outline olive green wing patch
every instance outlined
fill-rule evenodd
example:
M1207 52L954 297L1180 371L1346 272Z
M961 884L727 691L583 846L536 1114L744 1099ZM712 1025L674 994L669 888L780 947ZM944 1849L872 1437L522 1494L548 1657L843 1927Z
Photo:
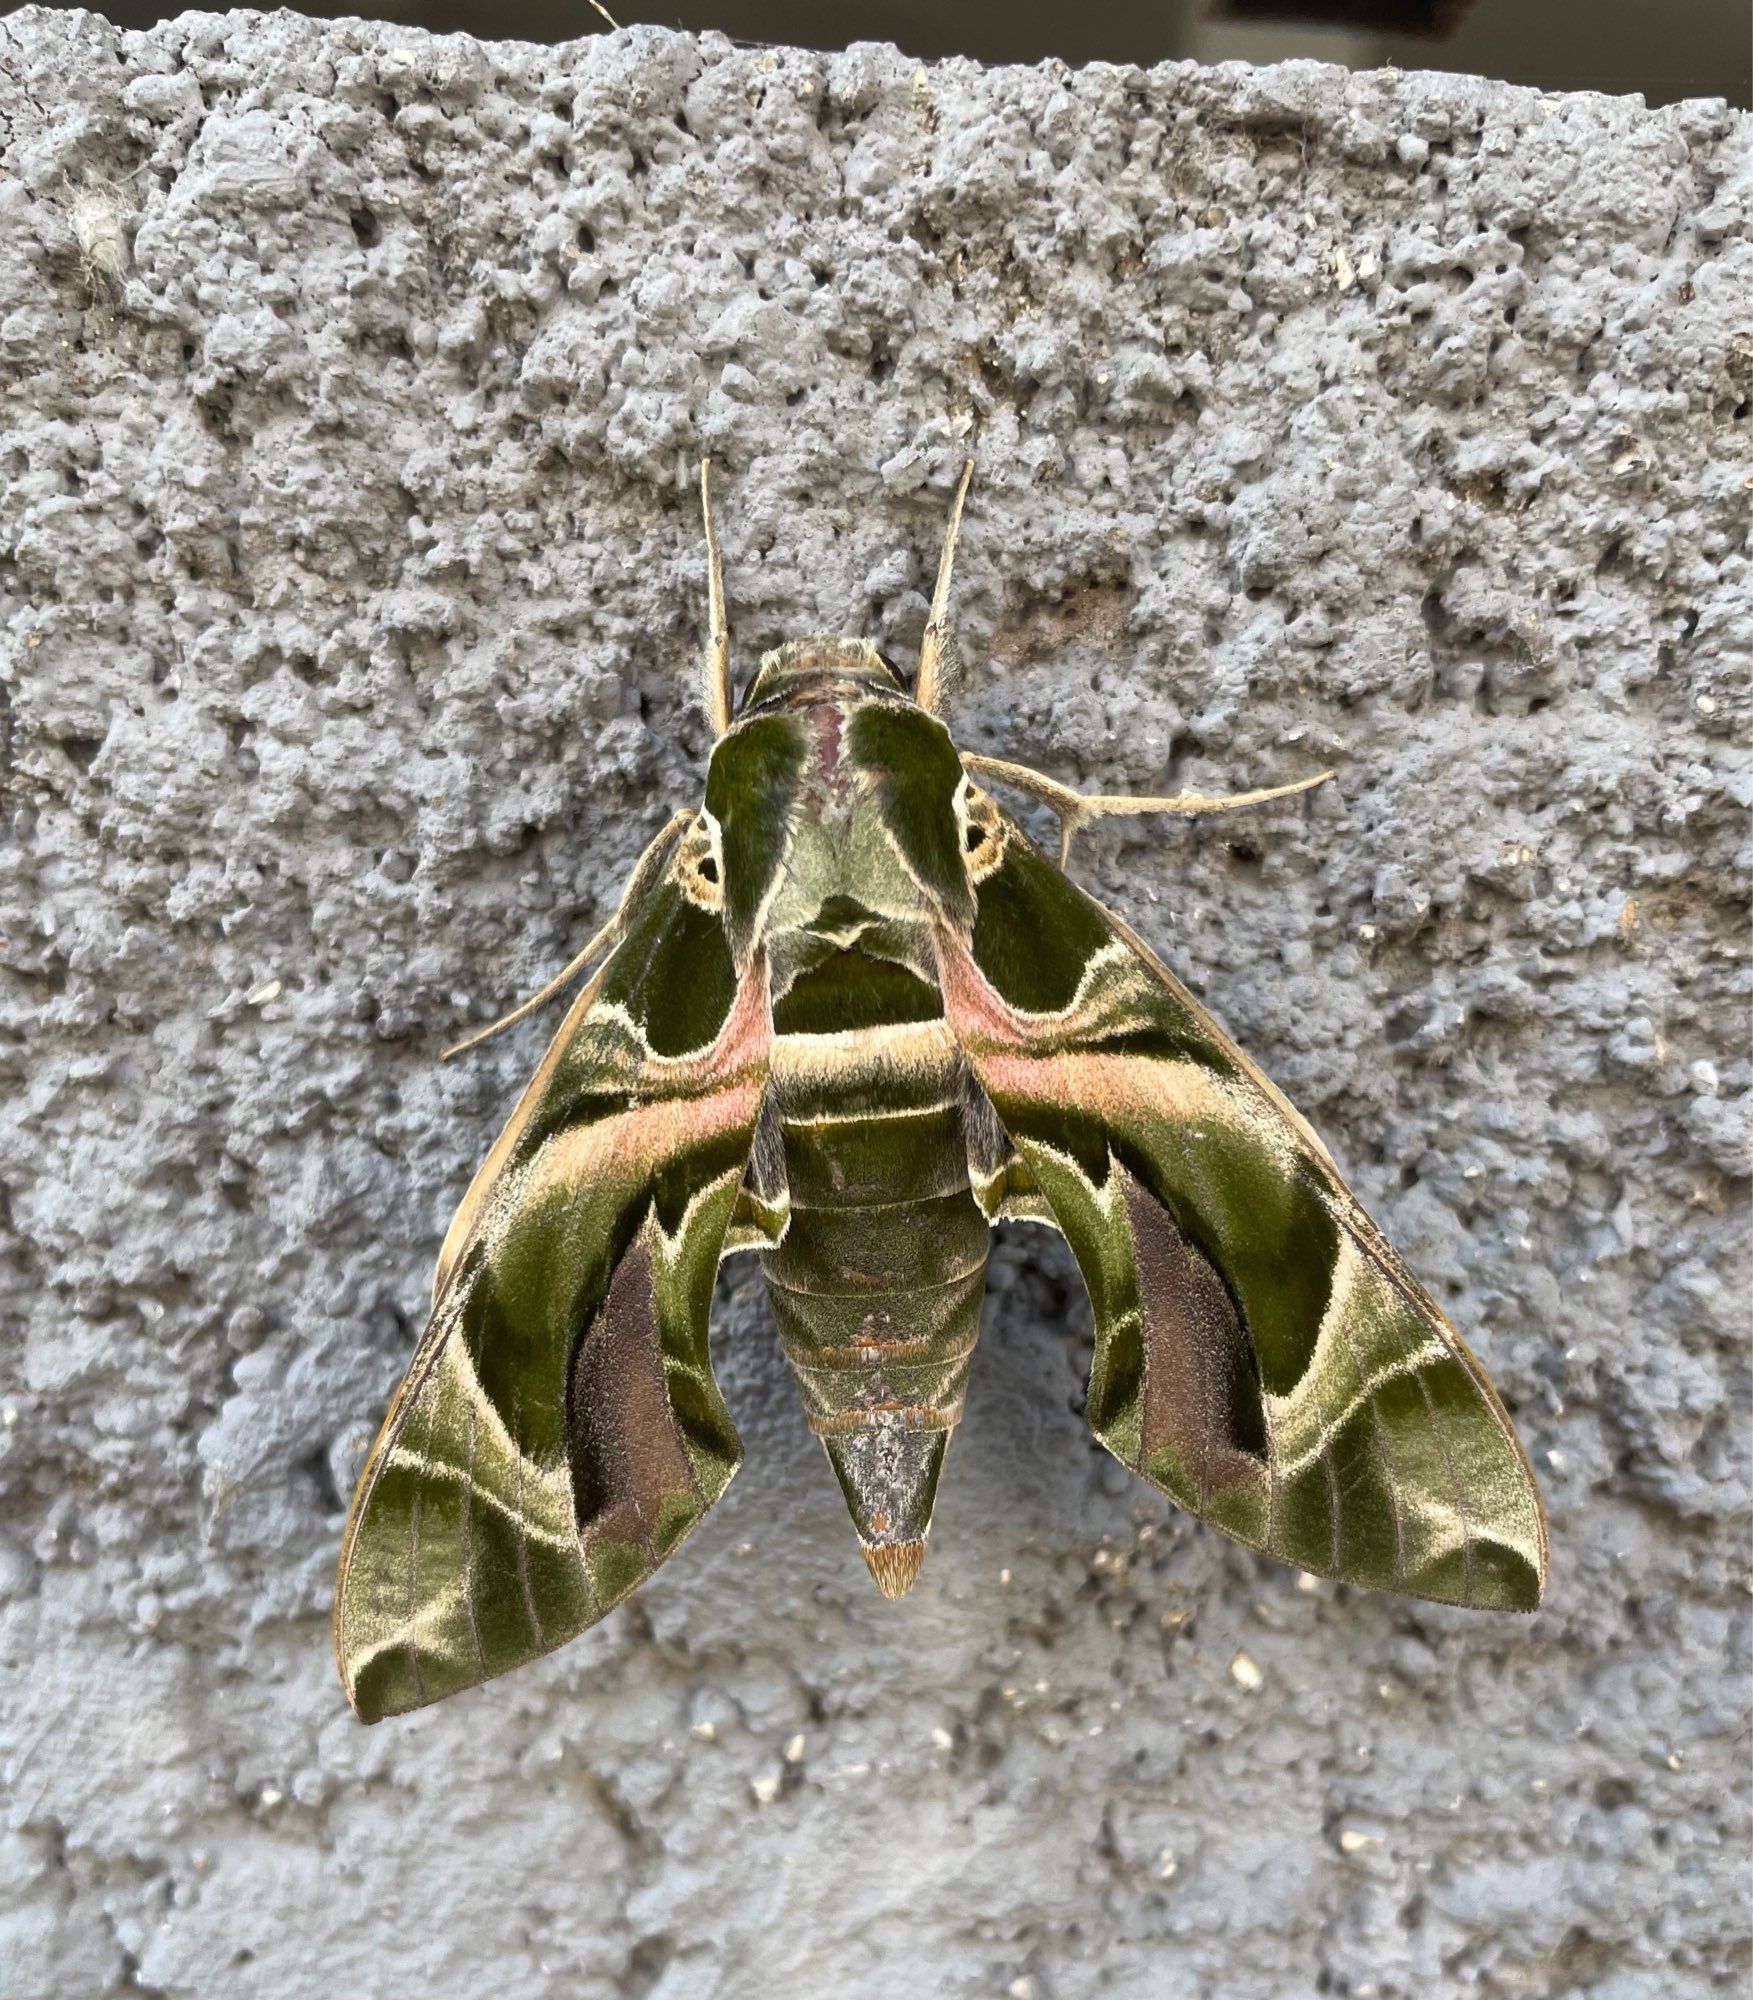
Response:
M580 998L460 1208L441 1255L432 1317L362 1477L345 1535L333 1617L336 1657L349 1700L365 1721L415 1708L549 1651L601 1617L650 1573L706 1512L740 1462L740 1447L709 1366L708 1321L714 1278L749 1156L766 1081L770 1026L764 965L735 980L718 916L692 902L672 877L653 891L599 976Z
M969 941L945 934L941 945L946 1013L977 1077L1079 1261L1098 1329L1087 1411L1095 1433L1129 1467L1193 1513L1243 1543L1313 1573L1464 1606L1532 1609L1547 1576L1546 1523L1534 1477L1504 1409L1465 1345L1365 1216L1312 1131L1140 942L1007 824L1003 858L978 886L980 910Z

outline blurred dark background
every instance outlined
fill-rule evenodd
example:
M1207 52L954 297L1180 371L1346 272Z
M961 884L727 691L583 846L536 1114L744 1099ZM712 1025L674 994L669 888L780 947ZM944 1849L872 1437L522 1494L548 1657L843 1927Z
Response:
M1291 56L1313 56L1359 68L1393 65L1475 72L1554 90L1641 92L1652 105L1690 96L1722 96L1743 107L1753 106L1753 7L1748 0L1110 0L1098 7L1053 0L837 0L604 0L619 22L720 29L738 40L837 48L858 40L889 40L922 59L961 53L986 62L1034 62L1054 55L1074 64L1098 59L1144 63L1176 58L1268 62ZM587 0L391 0L329 5L318 2L299 11L322 16L367 15L485 37L560 42L604 27ZM160 0L112 0L98 10L123 26L147 26L177 10Z

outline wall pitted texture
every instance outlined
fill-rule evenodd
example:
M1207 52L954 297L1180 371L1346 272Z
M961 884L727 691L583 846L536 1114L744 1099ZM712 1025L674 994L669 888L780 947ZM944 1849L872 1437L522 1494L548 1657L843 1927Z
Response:
M1745 1990L1746 1413L1744 840L1753 627L1746 542L1753 471L1753 120L1715 105L1553 98L1466 78L1283 69L925 70L881 46L824 57L639 30L549 50L261 15L189 15L145 35L32 9L0 23L0 588L5 589L0 1514L0 1951L8 1992L611 2000L1577 1995L1666 2000ZM1483 1357L1518 1417L1553 1508L1554 1590L1528 1622L1310 1588L1187 1522L1100 1456L1079 1418L1088 1311L1063 1248L1039 1231L1006 1237L923 1583L899 1606L875 1596L744 1262L724 1273L716 1349L749 1462L712 1520L633 1602L568 1651L481 1693L368 1733L344 1711L325 1634L343 1498L413 1341L442 1224L541 1046L534 1027L441 1069L437 1047L546 976L600 919L663 813L697 795L707 740L691 677L704 606L693 462L717 454L737 656L815 628L915 646L954 469L979 444L961 571L962 741L1090 785L1243 787L1339 768L1314 800L1223 823L1126 825L1083 842L1083 877L1136 919L1306 1110Z

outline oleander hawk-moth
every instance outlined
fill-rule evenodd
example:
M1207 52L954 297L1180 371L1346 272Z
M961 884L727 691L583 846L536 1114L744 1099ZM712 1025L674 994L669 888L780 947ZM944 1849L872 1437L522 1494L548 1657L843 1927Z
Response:
M543 1005L600 959L461 1205L441 1250L429 1324L364 1469L346 1530L335 1603L335 1652L348 1698L366 1721L417 1707L540 1656L604 1616L678 1546L733 1477L741 1449L712 1370L707 1323L719 1260L742 1250L760 1254L781 1340L881 1591L899 1597L918 1577L946 1448L963 1408L992 1224L1021 1217L1062 1231L1088 1288L1096 1334L1086 1413L1093 1432L1132 1471L1225 1535L1303 1571L1453 1604L1525 1611L1541 1600L1548 1554L1541 1498L1508 1416L1468 1349L1360 1208L1314 1133L1134 933L1063 872L1074 829L1110 812L1199 812L1302 792L1331 773L1228 800L1081 796L1021 766L958 752L939 713L953 659L945 608L968 467L957 491L914 685L862 639L802 638L767 654L734 713L722 573L704 466L710 629L703 680L715 740L700 809L676 813L643 856L610 923L548 988L485 1035ZM1059 866L995 803L981 779L1045 800L1061 819Z

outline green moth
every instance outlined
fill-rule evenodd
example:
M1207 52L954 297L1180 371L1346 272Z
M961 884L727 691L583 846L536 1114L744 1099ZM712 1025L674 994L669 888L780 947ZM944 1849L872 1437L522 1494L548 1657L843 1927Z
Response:
M702 467L711 607L704 698L716 736L702 807L675 814L637 865L615 916L554 982L485 1035L547 1003L600 959L453 1220L439 1258L431 1319L365 1468L346 1529L334 1610L335 1655L349 1700L366 1721L418 1707L546 1653L606 1614L678 1546L733 1477L741 1449L711 1368L707 1322L719 1260L742 1250L760 1254L781 1339L879 1589L897 1598L915 1582L979 1327L990 1226L1026 1218L1064 1233L1089 1292L1097 1332L1087 1418L1100 1441L1150 1484L1236 1541L1313 1573L1463 1606L1530 1610L1544 1591L1548 1538L1537 1484L1503 1407L1466 1347L1360 1208L1312 1131L1135 935L1062 872L1074 830L1109 813L1203 813L1300 792L1331 774L1230 799L1082 796L1023 766L958 752L939 714L954 657L945 626L951 567L970 465L958 487L914 686L862 639L803 638L767 654L734 714L721 564ZM1046 801L1062 821L1058 866L994 803L982 780Z

